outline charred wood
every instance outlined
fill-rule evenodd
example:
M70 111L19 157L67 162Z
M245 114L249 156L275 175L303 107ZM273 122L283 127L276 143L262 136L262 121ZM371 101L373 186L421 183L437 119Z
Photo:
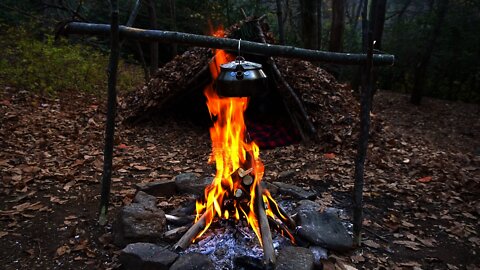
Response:
M206 211L200 218L197 222L193 224L190 228L174 246L175 251L176 250L185 250L191 243L200 232L205 228L206 224L206 215L210 212Z
M264 265L269 266L274 265L276 261L275 255L275 251L273 245L272 237L268 220L265 210L265 206L263 201L262 190L261 186L257 185L255 188L256 195L254 204L255 203L260 232L262 241L262 245L264 253Z
M271 211L291 229L294 230L296 227L296 223L293 218L289 216L281 206L277 204L273 201L272 200L270 196L267 196L267 199L268 198Z

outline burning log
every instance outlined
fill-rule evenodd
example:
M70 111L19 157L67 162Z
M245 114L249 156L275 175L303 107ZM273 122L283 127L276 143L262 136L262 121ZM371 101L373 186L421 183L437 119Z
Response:
M274 214L274 215L283 219L283 221L290 229L295 230L296 226L296 224L293 218L288 215L283 208L271 199L271 196L266 196L268 201L268 204L271 206L270 209Z
M242 183L246 186L250 186L253 182L254 180L252 176L248 175L246 175L246 176L242 178Z
M166 220L170 223L174 225L181 225L179 226L185 225L194 221L195 220L195 216L186 216L180 217L168 214L165 214Z
M237 189L235 192L235 194L234 194L236 198L241 198L243 194L243 191L241 189Z
M205 212L196 223L193 224L190 228L181 238L175 245L174 248L176 250L185 250L200 232L205 229L206 223L206 217L209 212Z
M189 226L182 226L165 232L164 235L165 238L171 240L179 239L177 238L179 237L189 229Z

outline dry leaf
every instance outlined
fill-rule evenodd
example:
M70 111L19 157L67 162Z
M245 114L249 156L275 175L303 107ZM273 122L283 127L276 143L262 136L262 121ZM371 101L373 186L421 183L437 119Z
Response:
M122 143L118 145L117 148L117 149L124 150L129 148L126 144Z
M448 269L451 270L458 270L459 268L451 264L447 264Z
M420 250L419 246L418 248L418 243L411 241L403 241L397 240L392 242L395 244L397 244L402 245L410 249L415 250Z
M61 256L65 254L66 253L70 253L70 249L69 246L65 245L62 246L58 248L57 247L56 254L57 256Z
M431 238L427 239L418 238L417 236L417 240L427 247L434 247L435 240Z
M427 183L431 181L432 180L432 176L427 176L425 177L424 177L417 179L417 181L423 183Z
M151 168L144 166L140 165L136 165L132 167L136 169L136 170L143 171L150 169Z
M334 159L335 158L335 154L333 153L325 153L324 156L326 159Z
M472 242L473 243L478 246L480 246L480 238L478 237L470 237L469 239L468 237L468 241Z
M412 228L416 226L415 225L406 221L401 221L401 225L408 228Z
M350 256L351 261L354 263L364 262L365 260L365 258L361 255L360 254L356 255Z
M0 231L0 238L2 238L8 235L9 233L8 232Z
M75 181L73 180L68 182L64 185L63 189L68 192L71 187L75 184Z
M363 241L362 243L367 246L373 248L377 249L381 247L380 245L372 240L365 240L367 241Z

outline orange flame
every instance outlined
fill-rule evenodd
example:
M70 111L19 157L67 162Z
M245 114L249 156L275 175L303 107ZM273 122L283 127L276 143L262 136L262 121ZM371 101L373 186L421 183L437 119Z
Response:
M216 174L214 180L205 190L205 198L196 202L196 208L197 214L195 223L204 215L205 221L205 227L196 237L200 237L209 227L215 217L224 218L234 217L238 221L242 213L246 218L262 245L261 236L254 203L256 196L262 196L266 205L270 207L269 200L275 203L274 207L278 207L268 192L261 194L255 194L255 187L259 185L264 173L264 166L259 157L260 153L259 148L254 142L247 142L245 137L246 129L244 118L244 113L247 107L249 99L245 97L224 98L217 95L212 83L205 88L204 93L207 99L207 106L214 124L210 131L212 143L212 151L209 162L216 162ZM209 66L214 81L220 73L220 65L234 59L222 50L217 50ZM242 206L237 200L233 200L233 207L224 207L227 198L234 198L234 193L239 189L249 196L249 201ZM252 169L250 174L254 177L253 183L248 187L243 186L238 173L238 169ZM223 29L212 34L218 37L224 37ZM273 213L268 209L266 214L273 217Z

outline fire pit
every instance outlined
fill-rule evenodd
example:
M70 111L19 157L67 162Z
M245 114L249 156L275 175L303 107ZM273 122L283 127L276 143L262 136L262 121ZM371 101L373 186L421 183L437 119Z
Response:
M273 224L286 236L295 243L291 230L295 229L295 223L275 201L267 189L263 187L261 183L264 172L264 166L261 160L259 147L249 139L244 120L244 113L248 105L249 97L252 89L245 89L245 96L241 96L241 89L236 84L254 87L256 78L248 80L248 72L255 72L263 75L258 80L263 81L265 78L260 65L250 62L249 69L244 69L245 63L238 61L227 64L230 66L237 65L236 72L231 71L234 77L228 84L222 84L222 93L232 93L225 87L231 87L235 90L232 96L228 97L218 95L213 82L207 86L204 92L207 99L207 106L214 124L210 129L210 134L212 142L212 153L209 161L216 164L216 175L212 182L205 190L204 198L197 200L195 222L176 244L174 248L185 250L194 241L203 235L214 221L218 219L241 221L246 220L258 239L263 249L263 261L265 265L275 265L275 253L269 223ZM210 64L210 69L214 82L219 76L230 77L224 65L233 57L222 50L216 50L215 55ZM222 64L222 74L218 71ZM222 32L215 35L223 36Z

